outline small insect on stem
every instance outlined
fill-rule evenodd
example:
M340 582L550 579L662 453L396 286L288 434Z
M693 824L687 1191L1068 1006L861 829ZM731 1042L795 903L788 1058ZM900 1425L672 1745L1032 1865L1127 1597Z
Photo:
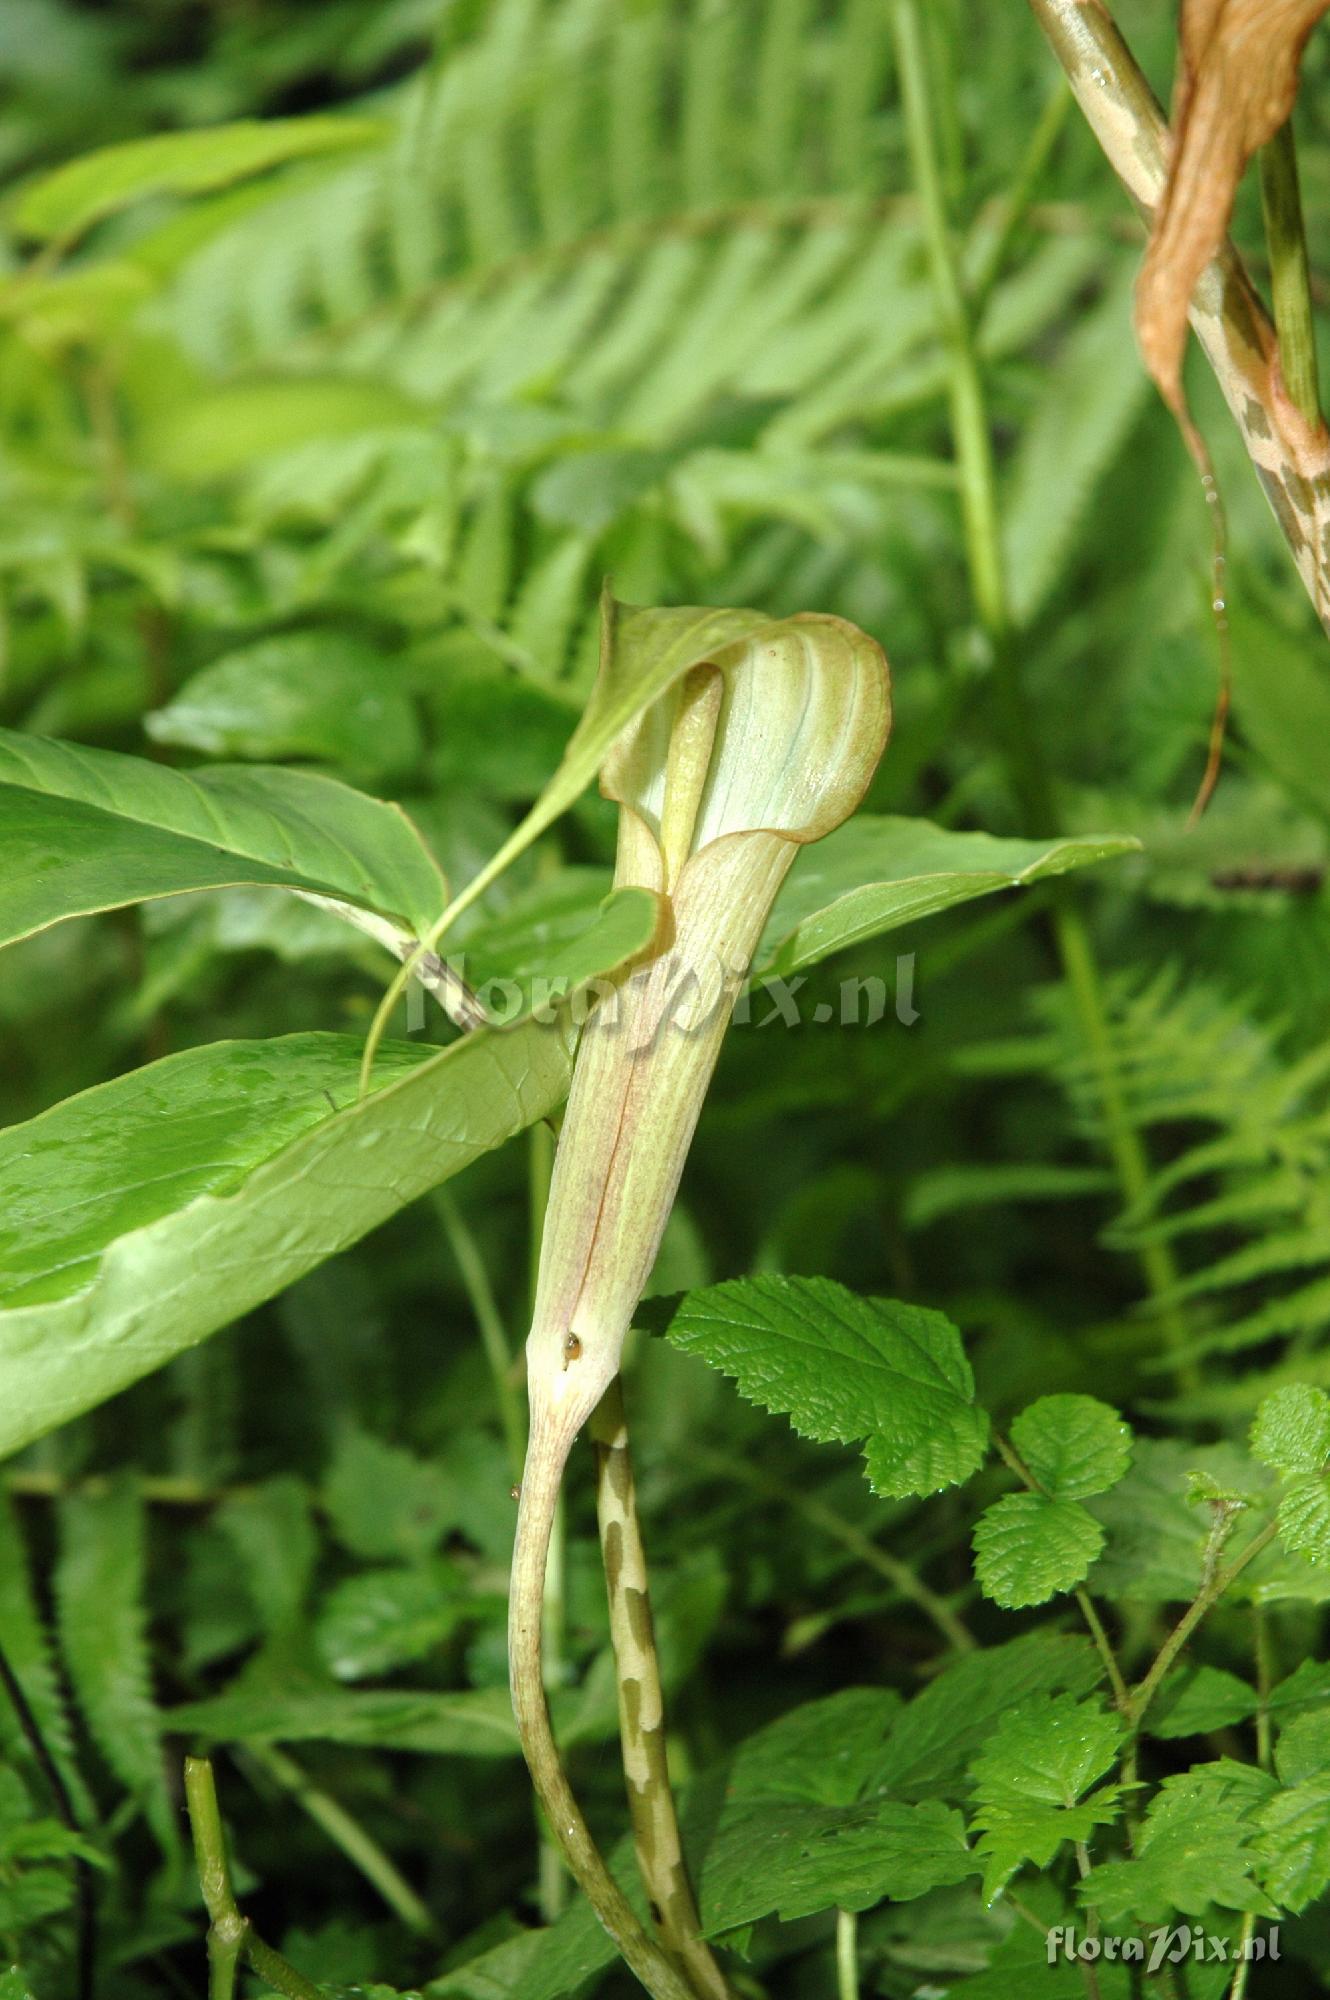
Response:
M570 1362L579 1359L582 1353L582 1342L578 1335L570 1331L565 1337L563 1344L564 1369L566 1369Z

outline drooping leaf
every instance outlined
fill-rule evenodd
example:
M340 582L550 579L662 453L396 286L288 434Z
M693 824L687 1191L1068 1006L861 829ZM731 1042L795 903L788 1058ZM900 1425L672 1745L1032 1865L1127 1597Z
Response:
M301 157L365 146L384 136L384 126L371 120L325 114L270 121L245 120L205 129L156 134L81 154L27 186L15 206L13 220L20 233L39 238L72 239L100 219L134 202L163 194L191 195L218 188Z
M0 889L0 942L9 942L67 917L185 891L231 885L273 885L310 890L403 920L415 932L438 915L445 894L439 871L416 831L400 810L324 776L278 768L220 766L191 775L114 752L98 751L7 730L0 732L0 836L9 862Z
M975 1573L984 1592L1007 1610L1036 1604L1082 1583L1104 1543L1104 1530L1078 1501L1050 1499L1039 1493L1007 1494L984 1512L974 1530Z
M789 1416L797 1432L820 1441L865 1441L866 1470L875 1491L892 1496L931 1492L966 1479L983 1460L988 1420L973 1402L973 1380L956 1329L940 1313L894 1302L863 1299L827 1279L770 1277L727 1282L684 1295L666 1329L670 1342L732 1375L746 1398Z
M68 1214L68 1237L46 1232L38 1260L29 1245L10 1240L11 1273L19 1284L42 1291L42 1300L0 1311L0 1451L11 1451L92 1406L262 1301L557 1105L567 1090L571 1055L566 1028L530 1022L512 1031L481 1031L432 1056L414 1050L390 1052L385 1069L395 1080L356 1103L360 1043L354 1038L301 1036L260 1044L223 1044L164 1060L0 1135L0 1167L30 1203ZM63 1209L62 1195L78 1141L95 1132L107 1145L85 1159L85 1179L94 1200L88 1211ZM239 1132L244 1142L218 1171L217 1147ZM178 1093L198 1107L197 1118L173 1117Z
M1179 407L1188 309L1200 275L1219 248L1226 232L1237 185L1248 158L1277 131L1292 110L1303 47L1312 28L1326 10L1327 0L1184 0L1180 13L1180 59L1173 106L1174 143L1164 197L1153 219L1152 234L1138 289L1137 330L1146 363L1172 407Z
M758 955L758 969L784 976L816 963L833 952L927 916L1001 890L1025 886L1134 851L1140 843L1129 837L1028 841L949 831L919 820L861 814L800 855L777 900Z

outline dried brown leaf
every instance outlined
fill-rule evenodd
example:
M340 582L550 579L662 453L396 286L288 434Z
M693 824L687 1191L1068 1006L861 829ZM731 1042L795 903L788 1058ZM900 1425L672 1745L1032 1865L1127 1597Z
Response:
M1138 336L1146 364L1170 406L1182 416L1181 368L1186 338L1188 308L1200 275L1223 243L1239 179L1251 155L1272 137L1292 111L1303 48L1313 26L1330 6L1330 0L1183 0L1180 16L1180 60L1173 115L1175 149L1163 200L1157 212L1138 290L1136 314Z

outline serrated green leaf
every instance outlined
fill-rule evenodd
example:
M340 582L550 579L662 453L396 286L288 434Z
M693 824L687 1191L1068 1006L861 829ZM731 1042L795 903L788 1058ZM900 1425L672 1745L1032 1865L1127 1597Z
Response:
M940 1313L895 1302L863 1299L827 1279L766 1277L722 1283L684 1295L665 1331L673 1344L733 1376L743 1396L789 1417L796 1431L819 1441L865 1442L867 1476L876 1492L892 1496L931 1492L966 1479L983 1460L988 1419L973 1403L973 1379L956 1329Z
M398 919L416 933L438 916L444 897L443 878L417 832L401 810L324 776L279 768L221 766L189 774L114 752L94 750L0 729L0 836L10 863L0 887L0 942L10 942L67 917L196 889L264 885L305 889Z
M1084 1696L1102 1680L1102 1667L1087 1639L1041 1631L953 1660L924 1691L914 1697L893 1723L883 1759L869 1782L897 1796L939 1795L948 1798L967 1798L966 1766L1007 1712L1026 1699L1061 1692Z
M103 1759L144 1812L168 1861L179 1859L180 1837L175 1808L167 1790L161 1719L154 1700L146 1639L145 1582L145 1512L140 1494L129 1480L119 1480L106 1493L70 1496L60 1504L60 1552L55 1571L55 1593L62 1654L81 1713Z
M829 1805L847 1805L857 1800L880 1768L889 1731L903 1704L892 1689L846 1688L833 1695L805 1703L745 1740L736 1754L729 1778L729 1793L736 1798L753 1799L767 1797Z
M48 1636L33 1592L27 1552L15 1509L7 1494L0 1492L0 1633L5 1657L32 1711L45 1744L57 1766L81 1815L91 1810L88 1795L74 1761L70 1722L52 1659ZM12 1755L31 1755L9 1701L0 1699L0 1744Z
M1330 1457L1330 1397L1322 1389L1296 1382L1277 1389L1261 1401L1251 1431L1251 1449L1256 1457L1284 1476L1321 1473Z
M1303 1556L1317 1566L1330 1564L1330 1481L1322 1476L1304 1475L1288 1480L1278 1511L1280 1537L1284 1547L1292 1554Z
M976 1575L985 1594L1008 1610L1041 1603L1057 1593L1073 1589L1083 1581L1104 1543L1104 1529L1078 1501L1051 1500L1037 1493L1017 1493L1002 1497L981 1516L973 1535Z
M1085 1792L1115 1763L1123 1737L1123 1723L1099 1701L1082 1701L1066 1694L1025 1701L1007 1713L971 1767L976 1799L974 1822L982 1831L977 1850L985 1857L983 1896L991 1903L1018 1869L1027 1862L1045 1870L1066 1840L1086 1841L1097 1825L1113 1822L1120 1809L1120 1786L1106 1785L1082 1804Z
M229 1496L214 1515L216 1525L232 1545L263 1628L268 1632L279 1632L293 1625L302 1613L318 1552L318 1540L312 1517L310 1495L302 1482L291 1475L282 1475Z
M1135 1844L1135 1858L1097 1866L1081 1886L1082 1901L1099 1911L1105 1925L1165 1923L1175 1912L1197 1917L1213 1906L1273 1917L1279 1912L1254 1877L1261 1857L1257 1845L1261 1812L1276 1787L1273 1778L1253 1767L1222 1760L1165 1778L1149 1808Z
M911 1805L886 1800L839 1807L769 1800L729 1807L707 1854L704 1878L704 1929L714 1937L774 1914L789 1922L836 1906L860 1912L886 1899L905 1902L976 1872L960 1813L933 1800Z
M376 121L323 114L271 121L246 120L199 130L157 134L84 153L26 186L15 205L11 219L22 235L70 240L104 217L136 201L165 194L191 195L222 187L297 158L370 144L383 136L385 128Z
M1101 1493L1119 1482L1131 1463L1132 1432L1116 1410L1091 1396L1065 1394L1045 1397L1028 1406L1012 1421L1011 1441L1034 1478L1054 1500L1079 1500Z
M1140 844L1130 836L1030 841L948 831L922 820L859 814L799 856L777 899L757 955L758 970L785 977L851 945L982 896L1025 886L1134 851Z
M1330 1773L1324 1770L1279 1792L1264 1807L1259 1816L1258 1846L1264 1885L1273 1899L1297 1915L1330 1888Z
M453 1565L438 1560L423 1566L372 1569L343 1580L324 1599L315 1624L315 1642L322 1661L338 1681L353 1681L386 1674L399 1666L426 1658L466 1618L475 1614L480 1602L466 1590L464 1580Z
M1330 1714L1322 1709L1309 1711L1294 1716L1282 1726L1275 1754L1276 1771L1284 1784L1293 1785L1330 1771Z

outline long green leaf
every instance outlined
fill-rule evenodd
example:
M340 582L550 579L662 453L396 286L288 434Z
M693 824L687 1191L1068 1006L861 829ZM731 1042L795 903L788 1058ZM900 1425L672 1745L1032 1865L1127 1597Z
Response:
M352 1037L296 1036L269 1042L221 1044L175 1056L84 1094L0 1136L0 1175L9 1189L22 1188L27 1214L50 1202L53 1225L30 1253L11 1232L6 1260L21 1302L0 1313L0 1452L11 1451L93 1406L256 1305L557 1105L568 1088L572 1042L566 1026L526 1022L509 1031L481 1031L433 1056L393 1050L385 1066L393 1081L355 1102L360 1043ZM331 1112L324 1090L344 1109Z
M835 951L995 891L1024 886L1136 850L1140 842L1124 836L1051 840L1001 839L981 833L953 833L921 820L860 815L800 856L774 908L758 959L759 970L784 976L815 963Z
M7 861L0 887L0 943L10 942L64 918L194 889L257 884L310 890L402 919L414 930L424 929L440 910L444 893L442 877L418 833L400 809L323 776L277 767L221 766L187 775L141 759L0 729L0 839Z
M202 130L154 135L99 149L69 161L29 185L15 206L12 220L21 234L42 238L72 239L102 218L136 201L165 194L190 195L225 186L297 158L367 145L382 137L386 128L378 121L324 115L269 121L245 120Z

